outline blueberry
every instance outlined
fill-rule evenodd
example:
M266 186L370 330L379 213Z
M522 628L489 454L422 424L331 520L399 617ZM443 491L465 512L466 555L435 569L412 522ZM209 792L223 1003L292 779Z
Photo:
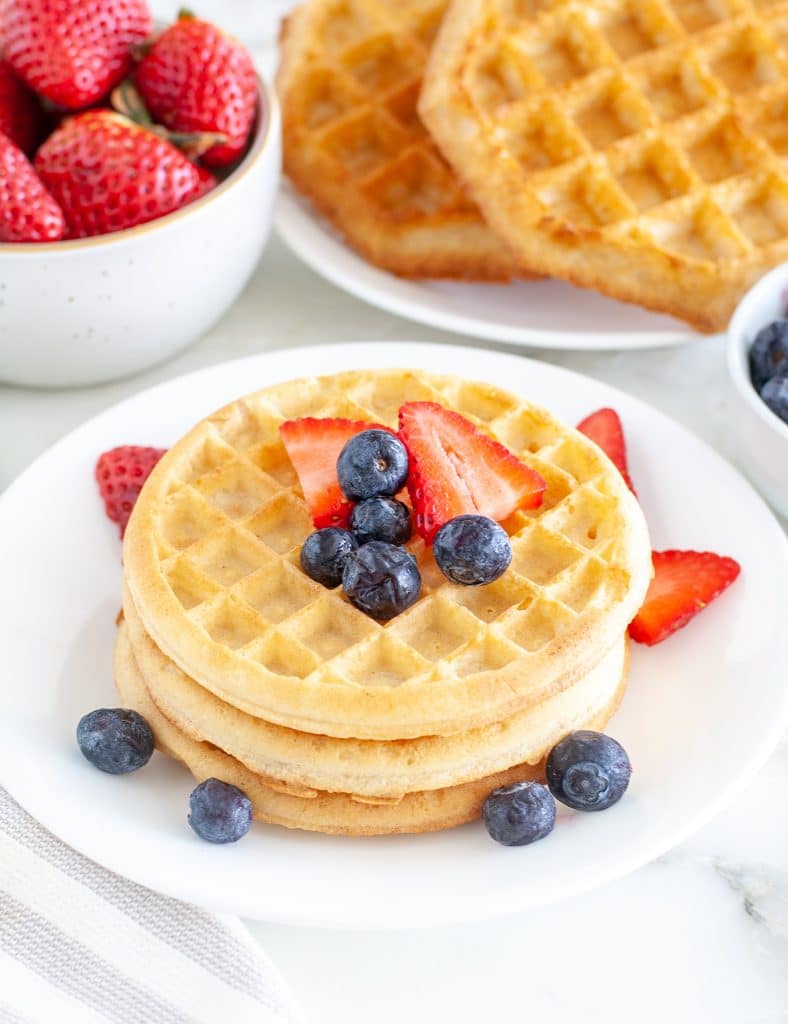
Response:
M760 393L763 400L772 411L786 423L788 423L788 368L785 373L781 373L771 378L763 387Z
M544 838L553 830L556 817L556 803L548 788L540 783L526 781L496 789L486 798L483 808L484 823L490 836L497 842L507 846L521 846L530 844Z
M347 556L359 546L355 537L347 531L336 527L329 527L314 532L305 540L300 553L300 564L306 574L329 589L340 585Z
M190 794L190 812L188 816L188 822L197 835L209 842L219 844L233 843L240 839L249 831L252 821L252 802L239 788L215 778L209 778L198 785Z
M154 752L154 739L153 734L145 718L135 711L121 708L111 709L102 708L92 711L81 718L77 726L76 735L81 752L90 763L104 772L117 775L126 774L137 770L147 764Z
M632 769L629 759L623 747L615 740L605 734L589 730L579 730L569 734L552 749L548 757L546 771L548 785L555 798L573 809L584 811L601 811L618 802L628 787Z
M354 507L350 517L350 528L360 545L373 540L383 541L400 546L410 539L412 530L410 509L404 503L392 498L374 497L361 502Z
M347 498L352 501L359 501L378 496L393 496L405 485L408 475L408 456L405 447L396 435L380 429L371 429L357 434L346 443L338 458L337 471L340 487Z
M499 578L510 565L512 558L511 546L508 536L501 526L489 518L479 515L468 514L456 517L445 524L438 532L435 538L433 551L436 562L443 573L454 582L466 585L488 584Z
M397 615L416 602L421 591L421 579L415 558L406 549L381 541L371 541L350 554L347 560L343 576L343 588L354 605L375 619L386 620Z
M760 393L765 383L775 375L788 373L788 320L776 320L760 330L753 341L749 355L751 379L756 390Z

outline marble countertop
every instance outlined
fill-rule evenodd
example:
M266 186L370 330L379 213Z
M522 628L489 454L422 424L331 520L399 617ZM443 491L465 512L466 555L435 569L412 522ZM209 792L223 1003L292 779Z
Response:
M663 1024L667 1020L683 1024L775 1024L788 1021L788 826L785 812L788 766L788 736L755 780L713 823L668 855L618 882L567 903L494 922L418 932L369 932L316 931L250 923L255 936L281 968L301 1000L309 1020L323 1024L415 1021L549 1020L558 1024ZM0 425L6 442L0 448L0 491L43 449L85 419L149 385L216 362L279 347L353 340L409 339L474 344L373 309L335 289L303 266L274 238L242 298L210 334L176 360L136 378L97 388L60 392L33 391L0 386ZM629 391L679 420L735 462L729 421L733 413L719 340L703 340L679 349L625 353L535 353ZM261 55L274 37L275 17L289 5L281 0L203 0L200 8L246 38ZM177 4L159 3L157 12L169 16ZM676 751L676 771L681 771L681 751Z

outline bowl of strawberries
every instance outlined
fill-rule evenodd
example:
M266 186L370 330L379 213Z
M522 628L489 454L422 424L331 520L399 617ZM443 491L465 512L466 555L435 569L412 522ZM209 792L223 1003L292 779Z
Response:
M55 387L88 385L131 374L167 359L201 336L234 302L257 264L270 231L281 161L279 114L273 90L259 79L247 49L220 28L185 11L170 26L154 26L146 0L0 0L0 381L30 386Z

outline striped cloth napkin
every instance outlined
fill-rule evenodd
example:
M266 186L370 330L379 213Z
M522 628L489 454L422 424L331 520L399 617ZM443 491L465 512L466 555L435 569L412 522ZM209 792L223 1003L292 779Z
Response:
M214 1024L221 1019L237 1024L293 1024L304 1021L276 968L261 952L239 919L214 915L156 893L109 872L71 849L45 830L0 788L0 1024Z

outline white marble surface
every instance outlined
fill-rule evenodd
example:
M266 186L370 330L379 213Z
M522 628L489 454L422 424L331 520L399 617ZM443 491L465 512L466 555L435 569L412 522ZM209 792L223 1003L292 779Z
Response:
M661 860L610 886L566 904L492 923L421 932L375 933L312 931L257 924L252 931L289 978L311 1020L323 1024L414 1021L548 1020L561 1024L664 1024L775 1024L788 1021L788 829L784 800L788 784L788 740L784 740L753 784L711 825ZM105 387L69 392L38 392L0 387L0 490L51 442L93 414L151 384L218 361L283 346L357 339L459 340L369 308L320 280L273 241L241 301L210 334L182 357L143 376ZM719 342L699 341L695 346L660 352L539 355L630 391L676 417L735 462L733 411ZM288 5L280 0L202 0L200 11L214 14L259 49L273 38L274 15ZM164 16L178 4L158 4ZM681 751L676 750L676 770L681 771Z

